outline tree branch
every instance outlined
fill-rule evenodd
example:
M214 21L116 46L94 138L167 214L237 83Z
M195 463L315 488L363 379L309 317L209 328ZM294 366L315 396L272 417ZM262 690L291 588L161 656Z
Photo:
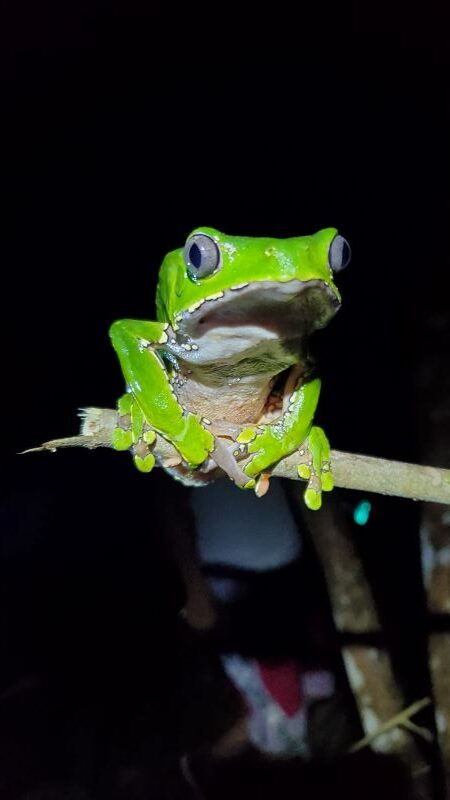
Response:
M450 504L450 470L434 467L387 460L378 458L332 450L331 455L331 463L336 487L384 494L417 500ZM39 447L28 449L23 453L53 451L67 447L85 447L89 449L100 447L111 447L112 430L117 426L117 411L110 409L88 408L82 410L83 421L80 435L52 440L44 443ZM280 461L271 471L272 475L300 481L297 472L298 455L294 453ZM153 451L158 463L178 456L176 449L162 437L158 436Z

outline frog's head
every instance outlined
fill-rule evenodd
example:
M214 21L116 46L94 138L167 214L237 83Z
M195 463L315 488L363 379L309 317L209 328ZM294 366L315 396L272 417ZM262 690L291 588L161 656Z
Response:
M203 227L194 230L187 239L184 248L169 253L162 263L157 292L157 319L170 321L174 329L197 340L212 329L262 325L280 338L301 338L315 330L324 327L340 307L340 294L334 282L334 274L347 265L350 259L350 248L345 239L333 228L324 229L313 235L283 239L227 236L214 229Z

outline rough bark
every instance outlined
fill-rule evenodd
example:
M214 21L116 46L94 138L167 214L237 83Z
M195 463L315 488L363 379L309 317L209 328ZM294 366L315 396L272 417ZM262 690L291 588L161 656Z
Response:
M450 512L447 506L425 504L422 513L421 526L422 568L430 621L429 654L429 666L434 696L436 725L442 768L445 797L450 797ZM447 311L440 318L433 314L426 320L432 334L438 321L441 327L439 338L432 336L432 352L426 352L418 374L418 391L420 402L426 413L421 415L422 423L422 444L421 451L426 458L439 458L440 462L448 466L450 462L450 376L448 370L448 346L450 334L450 323Z
M432 794L430 767L424 759L416 737L421 737L429 741L431 737L428 730L418 727L410 717L430 702L426 697L406 710L403 693L395 678L389 653L383 645L355 643L342 646L342 654L348 679L358 707L364 739L356 743L352 750L367 746L380 753L397 755L407 766L413 781L414 793L417 798L430 798ZM324 572L336 626L339 634L360 634L363 640L381 633L381 626L371 589L365 574L364 568L345 520L334 505L329 503L320 513L307 513L309 529Z

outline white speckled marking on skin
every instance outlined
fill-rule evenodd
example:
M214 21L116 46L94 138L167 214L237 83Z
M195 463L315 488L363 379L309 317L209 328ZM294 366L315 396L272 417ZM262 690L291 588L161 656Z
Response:
M205 301L205 299L201 299L188 308L188 313L192 313L202 305Z
M277 258L277 259L282 266L288 269L293 266L292 265L292 261L291 257L281 250L276 250L275 248L274 252Z
M231 263L234 259L234 253L235 253L237 249L233 244L227 242L222 245L223 251L224 249L227 254Z

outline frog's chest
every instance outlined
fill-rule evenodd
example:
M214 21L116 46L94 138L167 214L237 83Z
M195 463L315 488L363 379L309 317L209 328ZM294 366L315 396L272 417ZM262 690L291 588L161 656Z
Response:
M235 424L254 423L261 418L274 381L266 376L253 377L231 377L219 385L215 383L211 385L181 372L172 379L172 386L180 404L187 410L211 421L219 421L226 420Z

